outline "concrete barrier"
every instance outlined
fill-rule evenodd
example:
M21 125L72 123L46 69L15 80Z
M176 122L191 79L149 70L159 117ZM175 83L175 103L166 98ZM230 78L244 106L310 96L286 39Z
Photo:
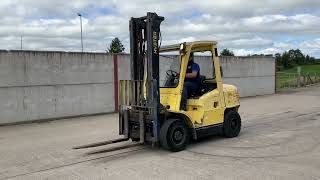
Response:
M251 96L272 94L275 93L275 59L272 57L260 56L255 57L220 57L221 64L223 71L223 82L227 84L231 84L236 85L238 89L241 97L246 97Z
M84 53L62 52L20 51L0 51L0 124L14 123L18 122L57 118L113 112L116 110L117 102L118 81L121 79L130 79L130 55L126 54L110 55L103 53ZM272 94L275 92L275 63L274 58L266 57L220 57L224 74L223 78L224 82L236 85L238 88L242 97L259 95ZM208 76L212 76L212 70L209 64L210 57L203 56L194 58L199 64L201 68L201 74Z
M0 124L34 120L65 117L110 112L114 112L114 84L113 65L112 56L104 54L80 53L53 52L17 51L0 51L0 70L1 74L0 79Z

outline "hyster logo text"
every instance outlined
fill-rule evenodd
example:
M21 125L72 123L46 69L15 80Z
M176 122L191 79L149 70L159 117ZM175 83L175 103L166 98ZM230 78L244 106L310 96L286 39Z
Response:
M158 45L157 40L157 33L155 32L153 32L153 47L154 51L153 49L155 55L156 54L157 54Z

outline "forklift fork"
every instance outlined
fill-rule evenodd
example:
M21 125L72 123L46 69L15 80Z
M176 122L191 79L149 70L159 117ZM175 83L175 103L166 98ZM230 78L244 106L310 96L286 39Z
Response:
M106 145L120 142L127 141L130 139L128 138L121 138L117 139L106 141L95 143L85 145L74 147L72 148L75 149L82 149L96 147L102 146Z
M126 137L111 140L94 143L80 146L74 147L72 148L75 149L83 149L96 147L108 145L117 143L127 141L130 139L129 136L129 125L128 114L127 110L122 110L122 114L121 112L119 118L120 125L119 129L119 133L124 135ZM133 143L128 145L118 146L120 147L115 147L103 150L96 151L88 153L89 154L94 154L108 152L114 151L122 149L129 148L135 146L144 144L145 140L145 125L143 117L143 112L141 112L139 113L140 135L140 141L137 143ZM122 130L122 124L124 125ZM123 114L123 118L122 120L122 116Z

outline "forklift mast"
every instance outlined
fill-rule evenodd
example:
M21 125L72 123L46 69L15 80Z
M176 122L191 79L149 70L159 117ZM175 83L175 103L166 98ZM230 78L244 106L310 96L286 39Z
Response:
M148 12L146 16L138 18L131 18L130 23L130 34L131 74L131 79L135 81L142 81L146 80L145 87L146 85L146 107L152 109L151 114L153 121L153 142L157 142L160 129L160 125L158 121L160 100L159 85L159 37L161 36L160 27L161 22L164 20L164 17L159 16L155 13Z
M133 141L139 141L138 144L134 144L127 146L111 148L106 150L92 152L94 153L107 152L145 143L150 141L153 145L157 145L159 141L160 125L160 109L159 70L159 50L160 25L164 18L154 13L147 12L147 16L136 18L131 18L130 23L130 52L131 56L130 60L131 66L131 80L120 80L119 97L120 104L119 121L119 134L125 137L76 147L73 149L79 149L95 147L127 141L130 139Z
M131 76L132 80L144 80L144 73L145 55L147 58L147 76L153 79L159 79L159 48L160 26L161 23L164 19L164 17L159 16L155 13L148 12L146 16L138 18L131 18L130 23L130 43L131 65Z

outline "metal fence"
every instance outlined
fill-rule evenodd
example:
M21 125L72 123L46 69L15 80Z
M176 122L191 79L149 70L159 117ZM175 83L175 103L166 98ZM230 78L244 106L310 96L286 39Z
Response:
M320 83L320 73L314 72L303 73L299 75L298 73L291 73L277 72L276 75L276 88L277 90L290 89L300 87L302 87L318 83Z
M313 72L309 72L309 73L304 74L300 77L303 79L300 79L301 86L303 86L319 83L320 81L320 73Z

